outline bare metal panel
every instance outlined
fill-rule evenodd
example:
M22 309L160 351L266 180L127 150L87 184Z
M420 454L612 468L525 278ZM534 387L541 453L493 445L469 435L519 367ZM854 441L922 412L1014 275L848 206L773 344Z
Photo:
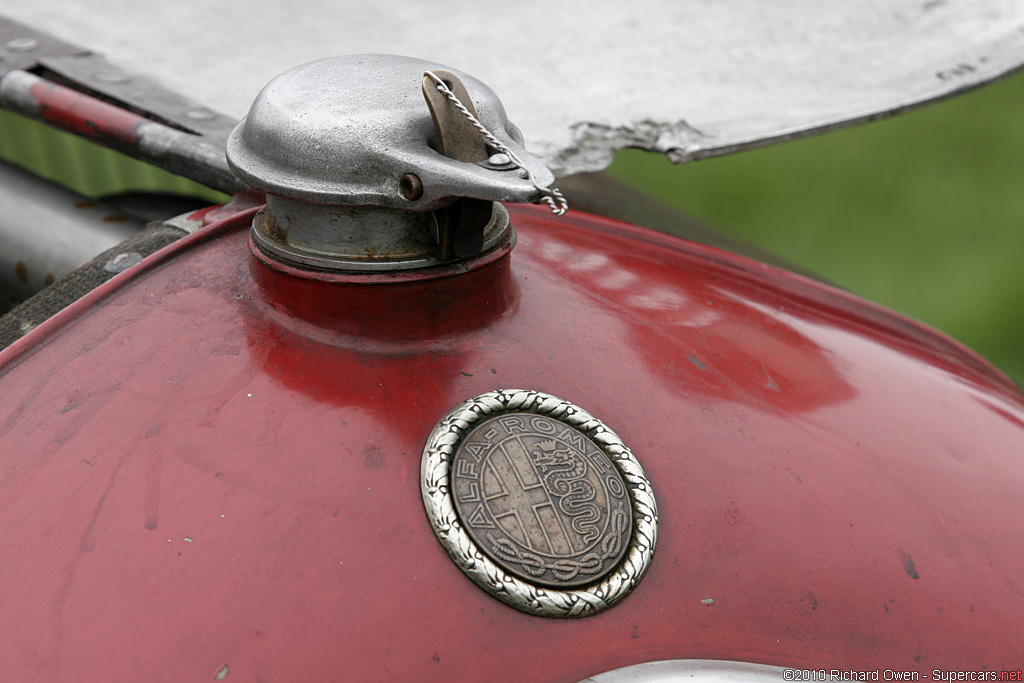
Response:
M531 147L559 173L601 170L616 150L629 145L665 152L676 162L734 151L907 108L975 86L1017 68L1024 60L1024 3L1019 0L790 0L781 3L752 0L643 0L604 2L589 0L526 0L518 2L436 0L431 2L232 0L210 3L195 0L155 3L132 0L39 0L5 6L5 15L101 52L130 70L153 76L171 88L234 117L241 117L264 84L291 66L340 53L383 52L415 56L456 67L488 83L499 94Z
M0 162L0 246L0 303L27 298L99 254L140 231L143 227L142 222L128 217L103 204L98 204L4 162Z

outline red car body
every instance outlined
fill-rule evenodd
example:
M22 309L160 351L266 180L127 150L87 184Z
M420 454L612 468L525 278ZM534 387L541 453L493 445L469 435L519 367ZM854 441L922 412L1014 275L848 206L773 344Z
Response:
M253 255L248 235L252 209L220 219L101 286L0 353L0 661L7 680L486 680L570 682L631 664L665 659L715 659L892 677L1019 670L1024 619L1024 400L1017 386L978 356L931 329L817 281L722 251L580 212L557 220L541 209L509 206L518 246L411 282L399 276L303 276ZM501 388L530 388L582 405L619 434L645 469L659 502L660 534L651 569L630 596L597 616L550 620L517 612L476 587L445 554L424 514L419 481L420 455L428 432L447 411L469 397Z

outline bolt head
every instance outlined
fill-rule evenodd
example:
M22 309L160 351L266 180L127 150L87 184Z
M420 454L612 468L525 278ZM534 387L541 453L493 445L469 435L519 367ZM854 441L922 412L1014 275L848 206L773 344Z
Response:
M402 197L409 201L414 201L422 197L423 193L423 186L422 182L418 176L409 172L401 178L399 187Z
M126 82L130 79L126 74L118 72L101 72L94 74L96 80L106 83L121 83Z
M12 52L27 52L35 49L39 46L39 42L35 39L26 37L12 39L6 42L5 47Z

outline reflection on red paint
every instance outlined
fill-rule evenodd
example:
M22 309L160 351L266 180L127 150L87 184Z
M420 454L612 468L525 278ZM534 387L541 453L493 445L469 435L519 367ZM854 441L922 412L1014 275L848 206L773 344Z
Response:
M511 208L520 241L514 252L468 275L396 285L301 279L253 260L246 234L252 212L200 231L115 279L0 354L0 575L4 583L0 652L6 675L21 680L201 680L225 669L241 680L460 680L571 681L645 660L702 658L759 662L802 669L1015 670L1024 621L1024 461L1024 400L998 372L941 335L820 284L727 254L590 216L550 219L541 209ZM479 590L448 558L426 521L418 479L422 446L439 418L465 399L494 389L520 387L552 393L586 408L615 430L641 462L659 500L659 546L647 576L625 601L596 617L567 622L522 615Z

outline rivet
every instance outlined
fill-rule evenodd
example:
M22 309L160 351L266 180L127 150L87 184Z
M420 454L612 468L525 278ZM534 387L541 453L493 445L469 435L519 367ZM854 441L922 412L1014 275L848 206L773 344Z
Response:
M113 256L104 266L105 271L116 274L120 273L137 264L143 260L143 256L137 252L124 252Z
M488 162L493 165L498 166L503 166L511 163L511 158L507 154L501 153L497 153L489 157Z
M122 83L128 81L130 77L125 74L117 72L99 72L94 75L95 79L102 82L111 83Z
M40 45L37 39L27 38L17 38L9 40L5 45L7 49L13 52L27 52L35 49Z
M400 192L404 199L410 201L414 201L422 197L423 193L423 187L422 182L418 176L411 173L407 173L400 179Z

